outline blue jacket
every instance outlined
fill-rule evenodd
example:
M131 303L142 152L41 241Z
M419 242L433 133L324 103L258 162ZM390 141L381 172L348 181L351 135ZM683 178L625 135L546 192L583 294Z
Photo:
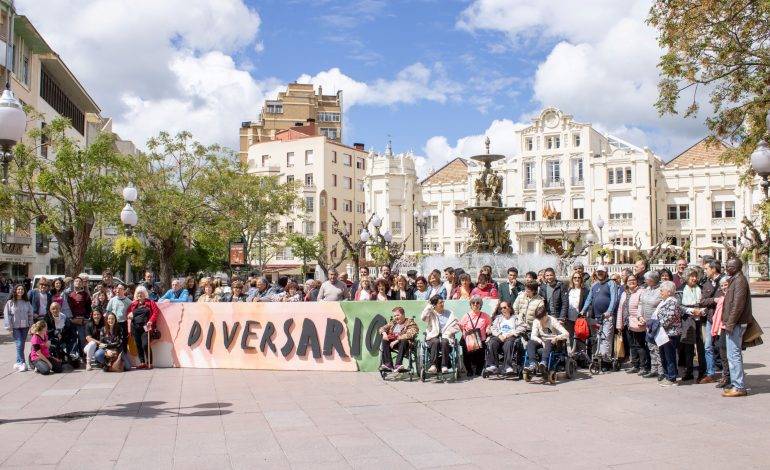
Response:
M183 288L176 292L172 289L170 289L158 300L168 300L171 302L191 302L192 300L188 298L190 297L186 288Z
M602 282L598 282L594 283L590 290L588 297L582 310L583 315L591 309L592 315L589 316L600 322L601 322L605 313L615 313L619 299L617 285L609 278Z
M41 293L38 289L30 290L29 297L29 301L31 305L33 313L34 318L42 317L47 314L49 309L52 302L52 294L46 291L45 310L41 312L40 305L40 299Z

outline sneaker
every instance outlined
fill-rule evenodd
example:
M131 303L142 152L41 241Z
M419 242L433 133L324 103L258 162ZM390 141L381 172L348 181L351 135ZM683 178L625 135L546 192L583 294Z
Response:
M19 372L25 372L29 370L30 370L26 363L21 363L19 366Z
M747 396L747 392L746 389L745 389L728 388L723 391L722 396L725 397L742 397Z
M637 367L632 367L632 368L626 371L629 374L636 374L640 372L640 369Z
M659 383L660 382L662 381L666 378L665 377L664 375L658 375L657 379Z
M409 367L406 367L408 366L402 364L397 367L397 372L407 372L409 371Z
M14 363L13 368L16 372L20 371L21 363Z
M665 380L661 380L659 384L657 385L664 387L676 386L677 384L677 382L666 379Z
M546 372L547 368L545 363L544 362L540 362L538 365L538 372L542 374Z
M447 367L443 369L443 372L447 374L450 374L454 373L454 369L451 367Z
M509 366L510 367L506 367L505 372L507 374L512 374L514 373L514 369L513 368Z
M435 365L431 365L428 370L428 373L433 374L437 373L437 367Z
M88 364L87 362L85 370L87 371L91 371L92 370L92 366L89 362Z
M648 371L641 377L646 378L653 378L658 377L658 376L657 372Z
M637 375L641 376L639 377L644 377L651 372L643 370L640 370Z
M497 372L498 371L498 367L494 365L489 365L491 366L486 367L485 371L488 373L493 374Z

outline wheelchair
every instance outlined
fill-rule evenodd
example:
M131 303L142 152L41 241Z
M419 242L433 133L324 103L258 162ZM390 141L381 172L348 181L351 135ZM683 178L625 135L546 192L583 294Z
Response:
M450 345L449 362L453 372L449 373L445 372L443 367L435 375L439 381L451 381L455 382L459 380L461 371L463 367L463 355L461 346L458 338L458 334L453 335L454 343ZM425 382L429 374L429 369L432 364L430 362L430 351L426 337L426 333L423 331L423 340L419 342L418 350L418 374L421 382ZM438 357L440 362L443 362L441 347L439 347Z
M523 377L524 367L524 363L526 352L526 343L528 340L528 334L523 332L516 340L516 345L514 351L513 360L512 364L503 364L504 360L504 352L501 350L498 356L498 363L502 364L495 373L488 372L485 367L482 372L482 378L489 378L494 376L501 379L512 378L519 380ZM505 373L505 368L510 365L514 370L512 373Z
M597 375L610 370L617 372L621 370L622 364L621 360L617 358L616 351L614 351L614 341L611 342L610 347L612 351L612 356L609 358L601 358L598 353L601 342L605 339L606 336L600 327L596 330L596 334L591 336L590 340L592 344L591 347L591 361L588 368L591 375Z
M556 383L558 373L564 372L567 379L572 379L576 376L577 364L574 358L570 357L568 350L567 341L558 341L553 345L546 363L546 370L543 374L543 379L548 381L552 385ZM533 377L533 373L526 369L524 369L522 374L525 381L530 382ZM524 360L525 365L528 361L528 354L525 349Z
M379 370L382 379L385 380L400 378L407 374L409 381L412 381L415 376L420 377L420 373L422 364L418 359L418 351L420 347L419 342L415 339L409 341L406 353L403 358L407 363L408 371L400 372L397 370L390 371L384 370ZM394 350L391 350L391 363L393 363L396 357L398 352ZM382 352L383 344L381 340L380 345L380 352ZM381 353L380 355L380 366L382 366Z

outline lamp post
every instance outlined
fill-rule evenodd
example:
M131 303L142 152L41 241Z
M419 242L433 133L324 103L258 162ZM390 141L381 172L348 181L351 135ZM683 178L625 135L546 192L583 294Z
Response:
M415 224L417 225L420 238L420 254L423 255L424 253L424 238L427 230L428 221L431 213L427 210L421 213L416 209L413 214L415 219Z
M133 234L133 227L137 226L138 218L137 214L131 204L137 200L137 189L130 184L125 188L123 190L123 197L126 203L120 214L120 219L124 226L127 238ZM125 282L130 284L132 275L131 270L130 256L126 255L125 274Z
M605 255L604 250L603 233L603 229L605 222L600 215L599 215L595 223L599 230L600 240L600 248L601 264L604 264L604 257Z
M10 84L6 82L6 86L0 98L0 149L2 153L0 160L2 164L2 183L7 185L9 164L13 159L12 147L22 139L26 126L26 116L19 101L16 98L10 88Z
M760 185L762 188L766 202L770 197L769 193L770 185L770 148L766 139L761 141L760 141L757 147L751 155L751 166L762 179ZM770 250L768 250L767 258L768 262L768 278L770 278ZM768 129L770 130L770 113L767 118ZM766 243L770 243L770 230L767 235ZM764 221L769 225L770 225L770 221Z

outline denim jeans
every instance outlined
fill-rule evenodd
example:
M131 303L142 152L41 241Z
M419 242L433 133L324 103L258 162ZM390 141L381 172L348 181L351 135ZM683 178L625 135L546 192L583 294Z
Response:
M680 336L669 336L670 340L659 348L661 361L662 366L667 379L671 381L676 381L678 373L677 356L677 352Z
M725 329L726 338L727 354L732 388L739 390L745 390L744 374L741 349L743 336L746 330L747 324L735 325L732 332L728 334Z
M78 338L79 342L79 351L83 351L87 344L86 335L87 331L86 324L81 325L73 325L77 333Z
M13 328L12 332L15 344L16 352L16 364L26 364L25 351L25 344L29 328Z
M703 337L705 349L706 375L708 376L712 376L716 374L714 349L713 338L711 334L712 325L712 321L706 321L705 325L705 329L703 333Z

